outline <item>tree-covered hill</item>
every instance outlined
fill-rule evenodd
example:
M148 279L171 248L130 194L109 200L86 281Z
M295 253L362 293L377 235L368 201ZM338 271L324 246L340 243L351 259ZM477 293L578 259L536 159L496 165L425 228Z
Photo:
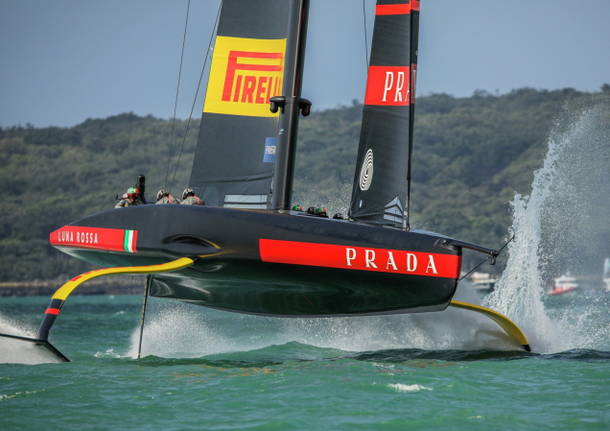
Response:
M116 196L133 184L138 174L147 175L147 194L151 200L158 187L169 186L176 195L187 185L199 121L192 121L186 134L187 121L172 122L151 117L123 114L103 119L91 119L71 128L0 127L0 183L4 192L0 208L0 281L64 278L88 267L51 248L47 242L49 232L84 215L114 206ZM528 194L534 170L542 164L550 131L568 113L610 96L607 86L601 93L583 93L570 89L554 91L520 89L505 95L495 95L479 92L468 98L456 98L442 93L421 97L417 101L413 183L413 226L437 231L492 247L500 245L511 223L509 203L516 192ZM351 106L318 112L301 121L295 178L295 201L304 205L325 205L332 211L345 212L350 196L358 141L362 105L355 103Z

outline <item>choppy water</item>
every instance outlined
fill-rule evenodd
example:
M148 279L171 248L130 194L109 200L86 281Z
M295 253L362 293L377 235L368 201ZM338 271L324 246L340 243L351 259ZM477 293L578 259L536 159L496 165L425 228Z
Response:
M141 298L130 296L71 297L51 338L74 362L67 364L28 365L0 364L0 430L76 429L139 429L158 430L207 429L302 429L487 429L607 429L610 425L610 346L601 343L596 349L575 349L546 355L512 350L466 349L458 341L452 349L441 340L437 349L419 348L418 336L410 340L413 324L411 316L300 321L254 317L211 311L196 313L192 307L156 302L152 304L150 325L145 329L145 359L133 360ZM592 290L581 297L554 298L545 305L552 316L569 306L575 317L596 310L599 327L610 324L607 311L610 298ZM47 298L2 298L2 310L10 309L17 320L34 327ZM426 317L419 316L417 333ZM438 324L431 315L427 325Z
M71 297L51 333L51 341L74 361L68 364L0 364L0 430L72 429L77 430L134 429L157 430L389 430L393 429L512 430L610 430L610 294L601 289L602 258L610 254L608 236L610 143L608 111L597 107L571 119L552 135L544 167L537 173L530 197L515 197L513 229L517 237L509 248L509 262L495 292L481 301L507 315L523 327L535 352L517 351L494 324L484 318L459 310L421 315L324 319L276 319L232 314L167 301L151 300L143 344L144 359L136 360L141 298L132 296ZM33 334L49 298L0 298L0 332ZM598 271L576 295L549 297L543 294L552 278L565 270L593 274ZM22 362L31 352L7 343L0 343L0 362ZM458 299L481 302L469 285L459 287Z

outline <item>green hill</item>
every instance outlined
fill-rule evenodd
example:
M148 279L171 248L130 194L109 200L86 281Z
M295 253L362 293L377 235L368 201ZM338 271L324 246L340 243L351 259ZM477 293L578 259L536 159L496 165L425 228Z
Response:
M147 176L147 193L150 199L158 188L168 185L176 195L187 185L199 121L192 121L186 135L186 121L171 121L122 113L105 119L91 119L71 128L0 127L0 181L4 192L0 210L0 281L64 278L87 268L84 264L51 248L47 242L49 232L84 215L114 206L116 195L133 183L139 173ZM543 162L547 136L561 115L607 96L602 93L583 93L570 89L554 91L520 89L505 95L495 95L479 92L468 98L456 98L442 93L418 98L416 117L415 151L413 157L412 226L437 231L492 247L501 245L511 221L509 203L516 192L528 194L534 170ZM345 212L349 201L360 128L361 105L355 102L352 106L317 112L301 122L295 179L295 201L304 205L325 205L332 211Z

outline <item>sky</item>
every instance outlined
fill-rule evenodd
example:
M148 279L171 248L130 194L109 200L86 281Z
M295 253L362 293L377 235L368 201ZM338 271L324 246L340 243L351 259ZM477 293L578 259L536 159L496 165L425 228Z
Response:
M37 126L72 126L90 118L103 118L125 112L169 118L173 115L187 0L0 0L0 127L30 124ZM603 83L610 83L610 0L422 0L418 78L418 95L443 92L458 96L469 96L477 89L499 94L523 87L550 89L570 87L583 91L597 91ZM363 29L362 0L311 0L310 17L303 96L312 100L315 110L350 104L353 99L362 100L366 81L365 39ZM193 105L199 76L212 32L219 0L191 0L188 29L177 114L179 118L187 118ZM372 35L374 0L365 0L368 35ZM199 117L201 110L200 96L194 106L194 116Z

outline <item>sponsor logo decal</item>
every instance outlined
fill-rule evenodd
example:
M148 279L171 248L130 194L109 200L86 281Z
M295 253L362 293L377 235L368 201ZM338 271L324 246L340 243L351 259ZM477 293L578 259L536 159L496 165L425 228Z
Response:
M365 100L365 105L397 106L406 106L410 104L410 66L369 66L368 76Z
M269 98L281 95L282 89L286 39L260 39L217 36L215 44L207 91L203 111L207 113L263 117L277 117L279 113L272 113L269 109Z
M277 137L265 137L265 143L263 159L263 163L273 163L275 162L278 139Z
M360 171L359 186L362 191L368 191L372 183L374 168L373 149L368 149L365 155Z
M115 229L72 226L65 226L55 231L50 234L49 242L54 246L62 246L127 252L132 253L136 253L137 249L137 243L138 231L134 230Z
M461 263L461 257L457 255L364 247L264 239L259 239L259 249L261 260L265 262L336 268L351 270L359 270L458 279Z
M385 205L384 210L384 219L397 223L403 223L403 216L406 215L404 211L403 206L398 196L397 196Z

